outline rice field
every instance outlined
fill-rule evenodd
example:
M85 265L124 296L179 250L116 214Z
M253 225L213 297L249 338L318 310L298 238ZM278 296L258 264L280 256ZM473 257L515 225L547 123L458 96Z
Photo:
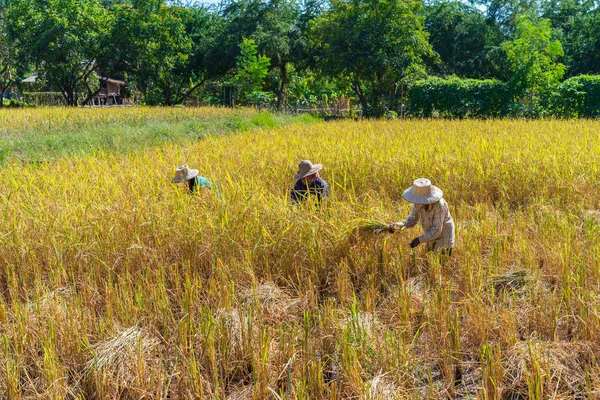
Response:
M41 164L10 158L0 170L0 391L5 398L158 399L545 399L600 398L600 194L600 120L534 121L515 120L479 121L405 120L290 124L175 143L167 142L126 152L97 151L87 154L62 155ZM426 177L442 189L457 226L457 242L451 259L445 264L419 246L412 251L407 244L422 232L419 227L392 234L374 233L369 226L403 220L411 210L400 194L418 177ZM309 204L294 207L289 198L297 163L304 158L324 165L321 175L331 186L331 199L319 209ZM6 138L25 129L43 129L43 118L57 118L79 130L98 123L98 114L69 109L73 119L55 115L65 110L44 110L39 114L1 114L1 129ZM219 187L193 196L171 182L175 167L186 162ZM168 124L186 112L200 119L224 110L139 109L132 125L151 117ZM95 110L117 114L123 110Z

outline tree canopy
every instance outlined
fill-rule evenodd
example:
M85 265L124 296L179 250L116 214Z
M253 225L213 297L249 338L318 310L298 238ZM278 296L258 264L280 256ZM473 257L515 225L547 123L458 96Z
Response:
M340 79L347 79L360 100L364 116L379 115L395 106L400 85L413 74L423 72L423 56L433 54L427 38L427 34L423 28L423 18L420 13L422 4L414 0L334 0L330 7L314 24L313 36L316 46L320 47L319 63L324 74Z
M79 94L92 91L90 87L90 79L93 75L96 59L99 55L103 38L111 29L107 11L97 0L13 0L7 10L8 27L10 40L14 41L23 61L29 63L37 70L43 72L49 83L62 93L68 105L78 105Z
M505 42L503 46L507 54L508 59L514 73L512 83L517 89L516 93L528 93L530 100L530 108L532 108L535 96L539 92L545 90L552 84L557 82L562 78L565 69L564 65L556 61L564 55L560 41L551 39L550 21L546 19L539 19L535 24L526 16L521 16L517 22L516 36L514 40Z
M262 76L249 92L263 93L276 108L315 101L328 102L335 98L352 98L361 108L363 115L375 117L403 112L408 88L415 80L426 77L492 79L511 84L517 96L525 96L532 105L539 94L564 78L600 73L600 8L595 0L475 0L468 3L455 0L261 0L224 0L216 5L204 6L196 2L156 0L0 0L0 107L3 94L17 88L21 79L34 73L44 80L49 90L59 91L69 106L84 104L99 92L102 76L126 81L128 92L135 92L145 104L179 104L192 97L208 103L223 102L222 91L229 85L249 82L240 63L250 67L249 49L254 45Z

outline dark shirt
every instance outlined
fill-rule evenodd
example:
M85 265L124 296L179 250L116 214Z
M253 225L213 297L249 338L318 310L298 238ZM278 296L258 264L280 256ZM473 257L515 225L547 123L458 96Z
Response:
M294 186L291 191L291 198L293 202L298 203L304 200L309 196L316 196L317 203L321 201L323 197L327 197L329 194L329 186L323 179L319 177L314 181L306 185L303 179L298 180Z

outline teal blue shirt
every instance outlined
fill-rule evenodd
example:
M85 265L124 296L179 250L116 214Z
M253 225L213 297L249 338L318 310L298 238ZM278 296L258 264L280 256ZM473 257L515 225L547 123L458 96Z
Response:
M189 180L189 186L190 192L194 192L194 191L202 189L204 187L210 187L214 184L211 181L206 178L202 176L197 176L194 178Z

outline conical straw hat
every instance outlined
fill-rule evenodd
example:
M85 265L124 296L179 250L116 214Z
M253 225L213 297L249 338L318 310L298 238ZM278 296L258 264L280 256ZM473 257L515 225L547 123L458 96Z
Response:
M413 183L412 187L406 189L403 193L403 198L408 201L415 204L432 204L438 202L442 198L443 194L442 190L437 187L432 185L430 180L423 178L417 178Z
M297 173L294 177L295 180L298 180L310 175L311 175L318 171L322 169L322 165L320 164L314 164L309 160L302 160L298 165L298 169Z
M193 178L199 174L199 170L195 169L190 169L187 164L178 167L177 166L175 178L174 176L173 181L175 183L177 183L182 182Z

